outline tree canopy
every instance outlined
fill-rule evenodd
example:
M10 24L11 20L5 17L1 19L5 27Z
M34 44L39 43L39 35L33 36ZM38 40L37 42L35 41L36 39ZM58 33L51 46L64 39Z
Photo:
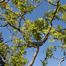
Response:
M45 52L45 56L43 60L40 60L40 61L42 64L42 66L47 66L48 62L49 59L53 58L57 60L59 60L59 62L58 66L60 66L60 65L64 60L65 62L66 56L66 29L64 25L63 24L66 24L66 4L62 4L62 1L60 0L0 0L0 31L1 29L0 34L0 65L3 66L33 66L34 62L35 64L36 58L37 57L40 50L40 47L45 46L46 42L48 42L48 40L51 42L59 41L62 43L59 45L49 45L45 51L43 52ZM44 1L45 2L49 5L46 7L50 8L45 12L44 12L43 16L38 18L35 20L28 19L26 18L28 14L30 14L36 9L41 6L41 5ZM29 48L35 48L35 52L30 63L29 64L29 60L25 57L27 52L28 54L29 52L25 51ZM56 54L53 54L59 50L57 49L61 49L63 53L63 55L60 59L54 56ZM10 39L7 37L8 39L5 38L5 36L8 36L10 37ZM62 24L59 23L59 26L58 23L58 22L62 22ZM57 21L57 22L55 25L54 22L55 22ZM36 12L38 15L37 11ZM32 16L31 18L33 18Z

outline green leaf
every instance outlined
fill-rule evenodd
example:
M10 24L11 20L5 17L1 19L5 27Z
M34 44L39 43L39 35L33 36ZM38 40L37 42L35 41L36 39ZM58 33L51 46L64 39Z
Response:
M42 62L42 66L46 66L47 64L47 60L42 60L44 61L40 61Z
M47 60L48 59L52 57L53 55L53 51L57 50L56 49L56 46L50 46L47 48L46 55Z
M66 4L63 5L59 7L61 8L59 10L62 12L66 12Z
M50 39L49 42L55 42L55 40L54 39Z
M62 20L66 21L66 12L62 14Z
M61 48L66 49L66 44L64 45L62 45Z

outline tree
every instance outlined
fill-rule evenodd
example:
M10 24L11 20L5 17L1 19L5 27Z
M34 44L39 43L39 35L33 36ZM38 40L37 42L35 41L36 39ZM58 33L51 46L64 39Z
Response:
M25 54L30 52L25 51L28 49L26 48L32 48L32 47L36 49L33 57L31 62L30 62L28 66L33 66L34 62L35 64L36 57L37 57L41 46L45 46L44 44L50 40L52 42L56 41L56 40L61 42L61 44L59 45L52 45L48 46L46 51L45 54L46 52L44 59L44 60L39 61L41 62L43 66L46 66L48 63L48 59L55 58L53 59L60 60L58 66L60 66L60 65L64 60L65 62L66 56L66 29L64 26L63 28L63 23L66 22L66 4L61 4L62 1L58 0L47 0L49 1L43 0L1 0L0 3L0 29L2 30L0 34L0 65L3 66L25 66L28 62L27 58L23 57L27 55ZM26 18L28 14L30 14L43 3L44 2L45 2L49 4L52 9L47 11L41 18L39 17L38 19L34 20L28 19ZM63 53L63 57L61 57L61 59L58 58L54 56L54 53L58 51L56 50L60 48L61 49ZM62 25L58 24L55 25L54 23L54 21L58 20L56 21L62 21ZM7 42L5 38L6 36L10 36L12 38L7 39ZM55 26L54 28L54 24ZM6 29L6 33L5 31Z

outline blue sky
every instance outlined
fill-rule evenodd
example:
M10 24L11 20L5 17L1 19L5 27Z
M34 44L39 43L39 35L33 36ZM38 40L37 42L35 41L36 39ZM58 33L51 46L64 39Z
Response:
M50 6L47 5L50 5L46 2L44 2L30 14L28 14L26 15L26 19L31 19L32 21L37 19L38 18L43 16L45 12L49 9ZM60 41L56 41L51 43L47 41L48 42L44 43L46 44L41 47L40 46L40 50L37 57L33 66L42 66L40 60L43 60L45 56L45 52L47 47L50 45L60 45L62 43ZM3 35L6 42L10 37L9 34L10 36L10 32L7 32L9 31L5 28L0 28L0 31L4 32L3 33ZM27 57L29 60L30 61L31 61L33 54L35 50L34 48L28 48L27 51L28 51L26 59ZM47 66L58 66L58 63L59 61L52 59L47 60L49 61ZM64 22L62 25L62 21L57 21L59 20L53 22L54 25L59 25L60 24L64 27L66 27L66 24ZM58 50L55 54L55 56L60 58L62 55L62 53L60 49L58 49ZM66 0L61 0L62 4L66 4ZM66 61L65 60L62 64L62 66L65 66L66 65Z

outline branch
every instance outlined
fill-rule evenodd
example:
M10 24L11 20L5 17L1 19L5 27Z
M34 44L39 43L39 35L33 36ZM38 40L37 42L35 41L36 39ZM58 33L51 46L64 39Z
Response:
M65 59L64 55L60 60L58 66L61 66L61 64Z
M42 42L42 45L45 43L49 36L50 32L52 28L52 23L56 15L59 5L59 0L58 0L56 9L52 18L50 22L51 24L51 26L48 31L45 37L41 42Z
M48 3L54 6L58 6L56 4L49 2ZM66 11L66 9L61 6L60 5L60 9L64 9L62 10Z
M46 35L45 34L45 38L40 41L35 42L31 42L32 45L30 46L36 47L34 46L38 47L42 46L47 40L49 36L51 29L52 29L52 23L55 17L58 10L59 4L59 0L57 3L57 6L53 16L50 22L50 24L51 26L50 26L48 31ZM37 44L37 45L36 46L36 44Z
M9 25L13 28L17 30L21 33L26 33L24 31L20 30L21 29L17 27L13 25L12 25L8 22Z
M54 56L52 56L53 58L54 59L59 61L60 59Z
M0 27L5 27L9 24L2 24L4 25L0 25Z
M58 66L61 66L61 64L64 60L65 62L66 57L64 56L60 59L53 56L53 58L59 61L59 62Z
M6 61L0 54L0 57L5 64L6 62Z
M34 63L39 51L39 48L37 48L35 53L34 54L33 58L29 65L30 66L32 66Z

